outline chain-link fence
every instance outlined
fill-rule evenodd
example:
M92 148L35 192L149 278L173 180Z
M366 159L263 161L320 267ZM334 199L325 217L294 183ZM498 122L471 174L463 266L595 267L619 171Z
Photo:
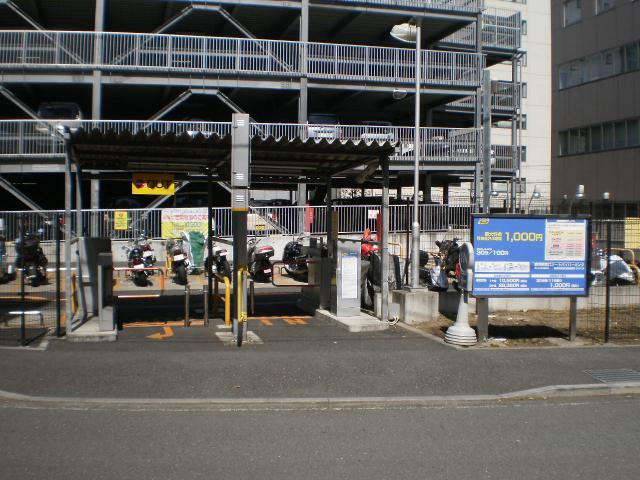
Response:
M57 217L23 216L19 223L17 239L10 239L0 232L0 345L26 345L50 331L56 330L59 335L62 319L60 313L62 284L58 267L60 254L60 231ZM52 234L53 240L43 240L47 234ZM50 232L42 230L46 226Z
M627 218L623 220L593 220L592 225L592 247L591 270L592 283L587 308L580 312L580 333L603 341L640 341L640 257L640 218Z

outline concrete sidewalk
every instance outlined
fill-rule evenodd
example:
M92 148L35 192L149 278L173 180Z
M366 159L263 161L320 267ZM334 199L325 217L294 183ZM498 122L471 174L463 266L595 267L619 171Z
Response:
M170 334L160 325L125 329L118 342L106 344L76 344L53 339L46 350L0 349L0 390L34 396L90 398L170 399L347 398L499 395L555 385L581 385L602 383L585 371L619 369L640 372L640 349L636 347L614 347L515 349L479 349L457 350L396 326L384 332L350 333L330 323L308 318L252 319L250 329L262 340L261 344L248 344L240 348L228 346L219 339L220 326L183 328L173 327Z

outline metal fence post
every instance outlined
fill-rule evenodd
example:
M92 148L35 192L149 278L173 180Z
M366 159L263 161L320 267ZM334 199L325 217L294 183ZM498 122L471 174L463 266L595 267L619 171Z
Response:
M185 310L184 327L189 327L190 325L190 289L189 284L185 285Z
M22 346L26 346L25 307L25 283L24 285L25 277L25 240L24 231L25 219L24 214L21 214L20 219L20 264L19 264L21 273L20 276L20 311L21 315L20 332L20 341Z
M210 291L207 286L208 285L203 285L203 322L205 327L209 327L209 297L208 292Z
M55 273L56 295L56 337L62 337L61 326L61 276L60 272L61 260L61 218L57 214L54 218L56 250L56 269Z
M611 253L611 237L612 225L611 221L607 221L606 226L606 272L605 295L605 343L610 342L611 326L611 284L611 274L610 269L611 263L610 259Z

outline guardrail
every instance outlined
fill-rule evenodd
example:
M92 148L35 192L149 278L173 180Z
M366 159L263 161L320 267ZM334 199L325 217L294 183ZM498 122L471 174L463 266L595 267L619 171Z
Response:
M98 130L104 133L109 132L116 134L127 132L133 135L141 131L194 136L198 134L225 136L230 134L231 128L230 122L190 122L105 120L101 121L81 120L48 121L36 120L0 120L0 160L5 157L63 158L64 154L64 144L59 133L63 125L69 127L72 132L82 129L89 131ZM324 125L251 123L251 136L283 138L321 139L344 142L387 142L401 147L399 155L391 157L391 161L402 161L413 155L414 129L410 127L395 127L351 125ZM478 159L477 146L481 144L482 134L481 129L421 128L422 161L431 163L446 162L474 163Z
M521 90L520 86L508 81L492 81L491 107L493 112L502 112L513 113L516 109L520 107L521 99ZM458 110L473 111L475 108L475 97L470 96L448 103L444 108L447 110Z
M483 11L482 40L483 48L488 49L515 51L521 47L522 25L521 12L506 9L488 8ZM442 45L450 45L468 47L474 47L476 44L476 24L470 24L445 38L439 42Z
M374 5L386 7L415 9L440 11L474 13L479 12L483 6L483 0L334 0L328 3L334 3ZM313 3L326 3L321 0L317 0Z
M162 209L99 209L82 211L82 233L122 240L137 239L143 230L152 238L162 239ZM296 236L300 231L300 220L302 211L309 215L310 222L310 234L326 234L326 206L303 207L293 206L266 206L264 207L253 207L248 219L248 232L251 236L266 237L285 231ZM472 207L468 205L455 205L428 204L419 206L422 231L439 231L454 228L467 228ZM44 222L43 216L52 219L63 214L63 211L20 212L8 211L0 211L0 218L4 219L5 231L4 236L11 240L19 237L21 217L24 217L24 232L36 232L42 228L41 240L45 242L55 238L55 222ZM338 213L338 228L340 234L352 234L361 233L367 228L376 230L376 218L381 209L380 205L337 205L333 207ZM390 205L390 233L402 233L410 229L412 207L405 204ZM213 208L213 225L216 237L230 237L232 233L231 208ZM128 230L115 230L115 212L127 212ZM263 217L271 218L275 226L270 226L264 223ZM75 212L73 216L72 230L76 231Z
M411 84L415 82L415 49L409 49L338 44L218 37L107 32L33 31L0 31L0 68L6 71L16 69L21 71L39 69L60 71L97 69L108 72L162 73L230 75L236 78L240 75L279 78L296 78L304 75L311 79L374 83ZM423 85L437 85L475 87L480 84L485 61L482 54L423 50L421 76Z

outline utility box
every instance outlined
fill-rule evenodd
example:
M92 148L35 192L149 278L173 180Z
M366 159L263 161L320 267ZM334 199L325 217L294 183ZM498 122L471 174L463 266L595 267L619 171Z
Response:
M360 315L361 299L361 244L360 240L339 239L335 243L335 278L332 274L331 285L331 313L339 317L351 317Z
M98 258L100 254L105 253L111 254L111 238L89 237L81 237L79 240L80 267L78 279L78 287L84 289L84 296L86 300L87 313L90 315L98 315Z

